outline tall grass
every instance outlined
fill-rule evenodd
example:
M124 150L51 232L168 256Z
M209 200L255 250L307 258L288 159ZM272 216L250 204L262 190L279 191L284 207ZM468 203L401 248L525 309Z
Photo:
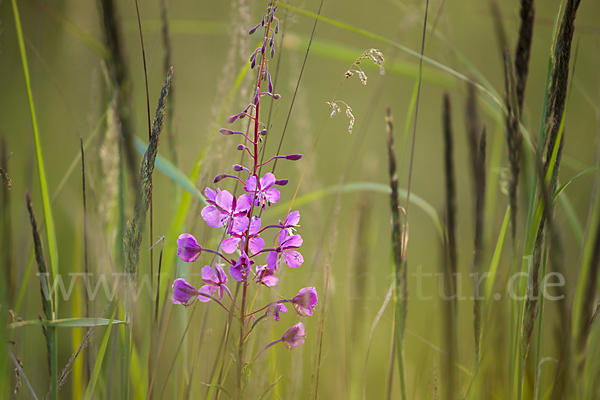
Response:
M11 0L12 20L3 20L0 82L15 81L11 101L0 108L0 116L14 116L19 124L0 126L0 264L3 268L0 283L0 398L190 399L421 398L460 399L594 399L600 396L599 324L600 212L597 129L580 99L600 113L594 64L589 53L598 23L588 17L600 10L593 2L565 0L561 6L528 0L471 4L414 2L406 4L323 1L321 5L237 0L228 4L160 1L154 5L99 0L96 11ZM246 175L263 176L268 170L291 179L277 203L262 207L255 191L245 216L264 219L260 233L206 228L205 209L220 206L205 187L229 191L238 202L249 189ZM292 235L295 228L303 235L304 268L273 267L258 253L242 258L250 252L250 238L274 228ZM216 264L249 269L247 277L236 283L226 267L232 297L197 287L216 284L202 269ZM104 76L103 106L89 111L81 75L92 63ZM320 293L312 320L292 308L307 299L288 298L304 281ZM72 117L64 117L45 84L48 72L55 76ZM176 240L183 232L193 233L200 247L195 265L176 255L195 249ZM76 143L66 133L82 114L89 114L90 128ZM148 141L143 140L150 98L159 95ZM281 319L296 318L289 330L273 320L276 307L293 306ZM75 48L87 67L58 71L74 59L62 48ZM278 237L263 247L283 264L282 237ZM257 36L245 36L251 29L259 34L259 50L250 61L246 53ZM300 210L302 226L282 222L293 208ZM32 23L33 16L51 27L38 36ZM227 256L225 240L240 239L242 244ZM266 285L262 274L277 272L278 286ZM17 76L4 60L20 60ZM171 91L173 64L177 72L177 92ZM70 176L81 161L82 180ZM263 24L251 26L267 5ZM295 170L281 161L286 157L299 163ZM495 31L500 53L487 37ZM222 128L231 114L235 129ZM162 129L168 144L158 149ZM70 46L57 45L55 33ZM312 115L324 116L315 128ZM585 152L596 147L595 161ZM280 158L268 166L270 154ZM156 91L167 73L160 95ZM222 173L232 163L234 172Z

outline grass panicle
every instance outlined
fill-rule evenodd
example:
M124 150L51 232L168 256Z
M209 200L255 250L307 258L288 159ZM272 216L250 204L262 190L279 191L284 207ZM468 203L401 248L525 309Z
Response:
M142 236L144 229L152 191L152 186L151 179L157 154L159 139L165 116L166 100L169 90L172 74L172 68L168 74L163 86L161 92L152 126L152 136L142 162L140 173L140 189L135 203L133 220L128 226L124 243L125 261L125 271L128 275L131 281L135 284Z
M515 246L516 241L518 194L519 175L521 170L522 154L522 136L519 124L519 116L516 95L516 87L513 63L509 51L505 47L504 56L505 90L506 95L505 104L507 110L506 117L506 135L509 161L511 174L508 186L508 194L511 213L511 236L513 240L513 246Z
M387 109L386 124L388 135L387 142L389 167L388 168L390 183L390 206L392 218L392 229L391 236L394 265L393 275L394 277L394 291L393 302L395 311L394 316L396 360L398 364L402 398L403 400L407 399L405 376L404 343L404 335L407 311L407 301L408 297L407 280L406 253L407 234L405 228L403 230L401 219L401 209L398 194L398 185L397 164L394 146L393 126L393 122L390 108Z
M531 46L533 35L534 19L535 15L534 0L521 0L521 8L520 13L521 23L519 31L519 36L515 53L514 65L516 78L516 91L519 113L522 114L524 100L524 96L529 68L529 63Z
M472 269L474 273L480 276L482 272L482 264L484 232L483 232L486 183L485 150L486 145L485 128L481 128L477 112L476 95L475 87L469 84L466 111L466 116L467 136L470 153L475 202L474 217L475 222L474 233L474 239L473 262ZM481 325L481 296L479 287L474 287L474 326L475 348L475 360L477 364L480 359Z
M133 111L131 103L131 80L128 73L122 33L116 4L114 0L98 0L100 7L101 26L103 35L104 45L107 50L106 61L111 92L114 93L116 114L117 115L119 131L122 141L126 165L129 172L131 185L136 189L138 188L137 159L134 144L134 130Z
M444 366L444 376L446 380L444 385L447 398L453 400L459 398L459 387L456 367L458 354L457 341L458 306L457 301L457 274L458 270L456 226L456 191L453 152L453 141L451 121L451 109L449 93L445 93L443 99L443 126L445 183L446 193L445 203L446 225L446 234L444 238L444 258L442 271L444 292L443 307L444 320L443 327L443 334L444 350L447 354Z
M51 290L50 275L48 271L44 254L42 242L30 195L27 191L26 196L26 203L29 214L32 231L35 253L35 257L37 262L40 281L40 289L45 320L52 321L56 319L55 310L54 299L51 295ZM50 387L49 398L56 400L58 396L58 345L56 327L42 325L42 329L45 337L48 351L48 362L50 377Z

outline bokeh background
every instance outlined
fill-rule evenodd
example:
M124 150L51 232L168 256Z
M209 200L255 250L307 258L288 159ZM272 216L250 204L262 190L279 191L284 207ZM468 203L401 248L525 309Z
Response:
M371 190L364 184L342 194L314 195L343 181L388 184L385 109L389 105L394 119L397 152L403 155L399 185L407 188L411 137L403 147L408 110L419 67L418 58L356 31L363 30L416 51L420 51L425 1L325 0L320 15L348 25L354 31L320 20L304 69L302 65L314 22L312 17L280 7L282 51L270 71L277 69L276 91L283 97L272 105L272 128L266 143L266 155L276 152L299 77L303 73L282 146L282 153L304 153L302 161L277 164L277 177L291 179L282 192L282 202L291 200L308 158L312 156L298 193L302 227L304 266L283 272L276 292L290 298L303 286L316 286L321 300L316 315L306 320L307 343L291 352L281 346L255 365L251 395L257 397L279 376L272 398L305 399L314 391L319 319L326 308L318 396L329 399L361 398L365 373L367 399L383 398L387 394L391 360L392 314L388 308L374 330L368 361L369 332L392 282L389 199L385 191ZM79 138L91 139L86 155L89 225L89 266L96 275L122 271L117 258L116 229L115 205L107 200L108 183L101 150L110 127L104 116L109 103L105 63L98 49L103 46L99 5L92 1L20 0L19 4L49 189L52 197L79 153ZM214 130L225 125L225 117L235 114L250 102L253 78L246 76L231 100L228 95L260 37L242 35L257 23L266 5L264 1L240 0L232 1L168 1L168 11L173 78L172 119L167 121L158 152L188 175L201 152L205 152L196 186L202 192L216 174L230 171L230 165L239 161L236 138L218 136ZM39 284L31 265L32 243L24 192L30 191L39 219L43 216L30 114L11 1L0 2L0 132L9 160L1 160L12 181L12 189L3 196L11 221L10 248L0 248L3 272L12 271L10 307L14 307L21 284L27 281L18 317L32 321L41 311ZM464 274L462 292L467 299L459 302L459 357L465 382L473 365L471 260L473 240L473 200L464 117L467 83L444 71L424 62L412 171L412 189L443 221L444 183L441 107L443 92L449 92L452 102L458 197L459 270ZM503 98L504 84L502 53L495 26L500 16L511 52L515 46L519 22L517 1L498 1L499 14L495 16L490 1L430 1L424 55L465 76L473 77L476 69ZM434 220L423 209L411 204L409 217L408 272L408 314L405 341L406 372L410 398L427 398L435 385L441 361L441 303L436 276L424 278L422 292L433 299L417 299L417 268L426 273L441 272L442 242ZM600 2L583 0L576 20L570 94L565 123L565 146L560 178L563 182L595 164L600 98ZM163 311L168 317L156 386L164 398L183 398L185 385L192 382L192 397L202 398L225 321L220 309L202 304L185 309L166 302ZM53 201L61 274L83 271L83 212L79 163ZM549 0L537 4L523 124L534 141L537 136L554 23L562 2ZM502 157L489 162L489 183L496 195L488 206L494 222L486 226L485 266L489 264L508 200L503 189L507 164L503 123L488 94L478 92L480 118L487 127L489 149ZM134 1L115 1L129 76L135 136L147 140L144 73ZM165 75L159 1L139 0L152 113ZM177 238L168 234L182 190L158 168L154 175L154 238L144 237L140 271L149 274L148 247L162 236L172 245ZM45 341L39 326L14 329L12 347L39 396L48 388ZM375 47L384 53L386 74L379 75L377 67L362 62L369 84L362 86L356 76L344 82L336 98L351 105L356 121L352 134L348 132L348 119L342 114L329 119L328 105L347 69L362 52ZM149 344L145 327L150 325L148 295L138 301L135 337L141 375L132 377L134 397L145 398ZM119 335L114 330L96 398L118 398ZM580 248L560 206L555 215L564 246L567 287L574 287ZM565 193L580 224L585 227L594 174L589 174L572 183ZM265 322L250 345L251 355L298 320L290 312L280 322ZM184 228L206 243L215 244L216 236L198 216L202 204L194 198ZM163 289L178 275L200 285L199 270L212 259L204 255L198 262L185 266L180 260L162 281ZM59 366L67 362L84 329L62 329L59 336ZM79 280L70 299L60 303L59 318L81 317L84 288ZM70 398L86 374L82 359L59 397ZM275 222L285 217L286 206L272 206L264 215ZM91 304L92 315L99 315L109 300L101 293ZM497 346L507 346L508 337L497 313ZM320 1L304 0L292 5L316 14ZM125 215L131 219L134 197L129 189L125 196ZM105 328L100 328L91 345L92 360ZM552 305L548 309L548 330L557 323ZM502 254L501 269L510 267L508 246ZM275 295L267 291L260 293L257 304ZM324 283L329 270L330 287L326 299ZM398 390L397 372L393 372L393 392ZM554 352L551 341L545 343L551 356ZM20 398L30 398L27 390L22 388ZM232 377L223 384L229 388L235 383Z

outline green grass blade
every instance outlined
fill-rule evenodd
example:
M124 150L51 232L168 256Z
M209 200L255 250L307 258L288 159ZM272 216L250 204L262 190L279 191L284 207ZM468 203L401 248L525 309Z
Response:
M96 384L101 371L102 364L112 329L113 323L117 308L115 308L111 317L100 347L97 354L95 363L85 395L84 400L91 400L92 396L93 396Z
M49 326L59 328L70 328L91 327L108 326L111 320L104 318L68 318L66 319L62 319L50 321L46 320L38 320L40 319L33 320L21 321L12 323L7 326L9 329L13 329L28 326ZM126 321L114 320L112 324L124 324Z
M44 166L37 122L31 87L28 64L20 18L16 0L11 0L14 16L21 58L29 103L33 129L41 191L46 228L50 261L50 270L54 281L58 272L58 252L54 221L51 209L51 206ZM54 304L56 313L58 313L58 293L55 292Z
M508 226L509 219L510 215L510 210L507 208L501 229L498 238L489 271L489 276L486 282L485 294L485 298L489 300L491 299L491 292L493 288L495 281L499 264L502 249Z

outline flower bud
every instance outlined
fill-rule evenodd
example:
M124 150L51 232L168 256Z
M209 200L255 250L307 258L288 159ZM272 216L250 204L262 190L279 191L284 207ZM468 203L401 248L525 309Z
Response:
M291 154L284 157L288 160L292 160L293 161L300 160L302 158L302 154Z
M224 174L220 174L218 175L214 178L213 183L216 183L220 181L226 177L228 175Z
M277 180L275 181L275 185L284 186L288 184L289 180L287 179L283 179L281 180Z

